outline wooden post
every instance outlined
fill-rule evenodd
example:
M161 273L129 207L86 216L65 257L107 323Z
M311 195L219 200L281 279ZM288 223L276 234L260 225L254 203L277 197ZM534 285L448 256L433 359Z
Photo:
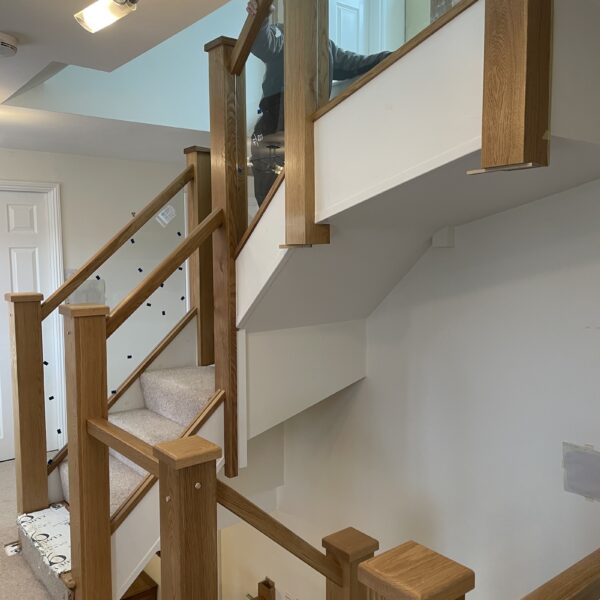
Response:
M369 591L369 600L421 600L425 598L435 598L441 600L464 600L466 594L475 587L475 576L472 570L415 542L410 541L361 563L358 569L358 579Z
M209 54L211 145L211 174L213 210L220 208L225 211L225 225L213 234L213 259L215 318L215 365L216 389L225 390L225 442L224 446L225 474L230 478L238 475L237 360L235 250L248 225L246 159L245 74L236 77L230 73L231 55L236 41L230 38L219 38L204 47Z
M106 419L108 415L107 398L106 318L109 312L108 306L82 305L61 305L60 312L64 317L67 388L67 404L69 447L69 489L70 501L72 569L77 588L77 594L86 600L110 600L112 596L111 567L111 546L108 447L88 434L87 421L92 418Z
M161 550L161 597L165 600L215 600L218 595L217 514L216 481L216 461L222 454L219 447L201 438L194 436L160 444L155 447L154 452L159 461Z
M548 165L550 98L552 4L551 0L486 0L482 148L482 169L523 168Z
M341 587L328 580L326 586L326 594L327 600L367 600L367 589L358 582L358 565L362 562L373 557L375 552L379 547L379 541L353 528L347 528L324 538L322 542L327 555L335 559L342 566L343 583Z
M314 126L311 116L329 97L329 46L327 26L328 0L285 0L284 18L285 24L285 91L284 95L285 113L285 174L286 196L286 245L299 245L328 244L330 239L329 225L315 224L315 181Z
M46 459L46 437L41 306L43 298L41 294L11 293L4 297L9 303L12 364L12 383L17 489L17 512L21 514L43 509L48 507L48 489Z
M203 366L212 365L214 361L214 308L213 285L213 258L212 241L208 240L189 258L189 272L190 308L197 308L197 364ZM185 150L188 165L194 168L194 180L188 184L187 195L188 230L190 231L207 217L212 210L211 191L211 175L210 150L199 147L192 147Z

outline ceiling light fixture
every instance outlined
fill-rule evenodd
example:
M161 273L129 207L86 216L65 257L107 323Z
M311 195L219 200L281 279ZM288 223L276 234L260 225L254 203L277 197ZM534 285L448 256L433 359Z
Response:
M138 0L98 0L73 16L83 28L92 33L95 33L107 27L136 10L137 6Z
M18 47L18 43L16 39L12 36L4 33L0 33L0 57L10 57L14 56L17 52Z

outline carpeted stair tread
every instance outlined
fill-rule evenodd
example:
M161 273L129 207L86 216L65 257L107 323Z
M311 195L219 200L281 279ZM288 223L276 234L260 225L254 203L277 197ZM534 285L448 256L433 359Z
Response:
M184 429L181 425L150 410L146 409L138 409L117 413L113 413L109 415L109 421L115 425L134 435L140 439L153 446L161 442L173 440L180 437ZM111 449L110 453L139 474L144 476L148 473L143 469L120 454Z
M140 381L145 402L147 408L169 419L178 423L183 427L187 427L207 404L215 391L215 375L214 366L208 366L147 371L141 375Z
M143 479L144 475L133 469L113 455L109 455L110 498L110 510L111 516L124 503ZM66 501L69 502L68 471L68 460L64 460L59 467L59 470L63 492Z

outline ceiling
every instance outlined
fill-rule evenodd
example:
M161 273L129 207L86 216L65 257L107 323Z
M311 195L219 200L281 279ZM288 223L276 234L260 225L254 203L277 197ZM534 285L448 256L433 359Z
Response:
M177 33L226 3L226 0L141 0L136 13L95 34L90 34L79 26L73 18L75 13L90 4L92 0L0 0L0 31L11 34L19 40L19 50L16 56L8 59L0 59L0 103L4 102L41 73L45 76L50 76L65 65L74 65L106 71L112 71Z
M192 145L209 146L209 134L192 130L142 124L129 122L5 106L0 106L0 148L75 154L133 160L144 160L180 163L184 165L183 149Z

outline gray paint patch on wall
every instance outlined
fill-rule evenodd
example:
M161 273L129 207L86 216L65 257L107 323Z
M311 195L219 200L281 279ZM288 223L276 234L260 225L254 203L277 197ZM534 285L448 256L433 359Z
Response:
M584 446L579 446L564 442L563 448L564 486L565 491L583 496L589 499L600 500L600 453L592 448Z

